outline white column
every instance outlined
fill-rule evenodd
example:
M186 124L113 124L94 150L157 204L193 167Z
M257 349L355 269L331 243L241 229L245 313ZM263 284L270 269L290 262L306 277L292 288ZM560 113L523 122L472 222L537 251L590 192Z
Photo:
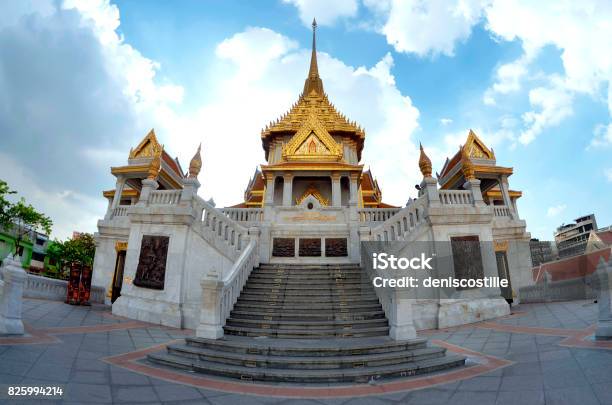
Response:
M354 205L356 206L358 202L358 186L357 182L359 178L359 174L352 173L350 176L350 190L349 201L349 205Z
M512 218L515 218L515 212L514 207L510 198L509 193L508 184L508 180L506 175L502 175L499 179L499 185L502 196L503 202L504 200L504 205L509 209Z
M283 206L291 206L292 204L292 188L293 174L289 173L285 173L283 177L284 181L283 194Z
M24 329L22 318L22 304L24 284L27 276L21 265L19 258L14 258L9 255L4 260L3 266L0 270L3 276L3 281L0 279L0 334L24 334Z
M266 185L265 196L264 205L269 206L273 205L274 201L274 193L275 179L273 175L267 173L266 178Z
M105 217L106 219L110 219L114 210L120 203L122 193L126 182L126 178L120 174L117 178L115 190L112 202L109 207L109 208Z
M332 206L337 207L341 206L341 181L340 183L341 175L338 173L334 173L331 175L332 185Z

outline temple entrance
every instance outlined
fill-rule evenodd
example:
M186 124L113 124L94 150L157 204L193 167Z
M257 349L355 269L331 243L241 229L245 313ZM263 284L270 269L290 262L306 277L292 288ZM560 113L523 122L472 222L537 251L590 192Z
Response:
M122 288L123 276L126 254L126 250L117 251L117 255L112 285L111 299L111 303L114 303L116 299L120 296L121 288Z
M502 297L510 304L513 302L512 289L510 278L506 252L504 251L496 251L496 258L498 271L498 275L500 280L505 279L509 282L507 287L500 287Z

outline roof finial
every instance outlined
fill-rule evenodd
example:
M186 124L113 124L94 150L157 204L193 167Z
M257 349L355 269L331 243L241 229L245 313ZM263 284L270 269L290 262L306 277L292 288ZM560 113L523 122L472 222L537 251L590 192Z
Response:
M200 172L202 166L201 151L201 142L197 150L190 163L189 168L188 177L191 178L197 178Z
M316 19L313 19L312 28L313 32L311 61L308 76L305 82L304 89L304 96L308 95L313 91L317 92L320 96L324 94L322 81L319 76L317 60L316 45L316 28L317 26Z
M432 164L430 158L427 156L421 143L419 143L420 150L419 165L420 170L424 178L428 178L432 177Z

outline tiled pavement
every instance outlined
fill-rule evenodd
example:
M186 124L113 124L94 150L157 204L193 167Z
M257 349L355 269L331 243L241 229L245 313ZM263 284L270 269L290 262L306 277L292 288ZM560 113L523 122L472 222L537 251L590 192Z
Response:
M231 393L176 383L141 374L113 364L108 359L184 337L188 332L116 318L104 307L76 307L57 302L27 299L24 304L24 318L30 335L23 338L0 337L0 385L63 385L66 390L63 400L20 400L16 403L93 403L240 404L458 404L612 404L612 344L602 344L597 347L589 340L590 328L596 321L596 306L589 301L526 305L513 308L518 313L508 318L440 331L430 331L423 333L431 339L508 361L488 372L469 378L452 382L443 374L435 380L438 384L422 389L357 397L317 398L301 399Z

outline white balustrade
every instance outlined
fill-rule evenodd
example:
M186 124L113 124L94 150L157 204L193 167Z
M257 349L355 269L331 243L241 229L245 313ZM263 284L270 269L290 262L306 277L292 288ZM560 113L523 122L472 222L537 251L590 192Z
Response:
M361 222L383 222L387 220L397 213L402 209L400 208L362 208L358 210L358 214Z
M196 197L196 203L198 211L198 217L201 222L201 226L209 235L213 235L216 239L227 245L231 249L237 252L243 249L242 243L244 238L248 235L248 229L232 219L220 210L214 207L200 197Z
M397 212L382 223L371 229L371 233L373 240L384 241L405 240L409 234L415 230L425 219L425 209L427 202L426 196L421 196L406 207Z
M237 222L242 222L257 223L263 220L263 208L224 208L220 210L222 212L231 219Z
M129 206L119 206L115 208L114 208L112 213L112 217L122 217L127 216L127 210Z
M149 198L149 205L175 205L179 204L181 195L183 190L156 190L151 192Z
M509 208L506 206L494 206L496 205L493 206L494 210L494 216L499 217L509 217L511 216L511 212Z
M473 203L472 195L471 191L467 190L438 190L440 201L442 205L472 205Z

